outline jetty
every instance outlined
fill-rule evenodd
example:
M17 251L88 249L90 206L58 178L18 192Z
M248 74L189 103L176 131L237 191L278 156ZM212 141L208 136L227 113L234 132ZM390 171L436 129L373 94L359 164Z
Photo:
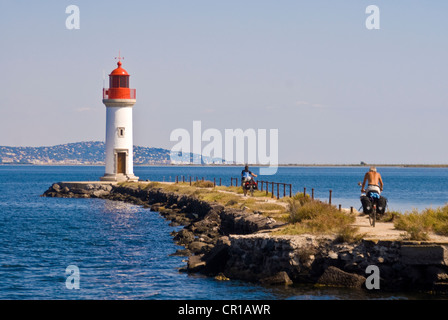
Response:
M98 198L113 201L123 201L142 206L161 215L174 226L184 226L180 230L172 233L173 239L181 248L172 254L188 257L188 261L181 271L195 273L201 273L219 280L236 279L272 285L308 284L349 287L365 290L404 291L419 291L448 294L448 237L432 234L427 241L413 241L405 239L403 230L395 230L393 222L377 222L375 227L370 226L366 215L354 210L340 208L339 211L351 218L350 226L357 230L358 237L345 238L332 232L305 232L289 235L287 229L292 225L284 217L291 204L287 199L261 196L247 197L228 187L218 187L216 183L154 182L145 181L131 182L84 181L80 182L56 182L43 193L43 197Z

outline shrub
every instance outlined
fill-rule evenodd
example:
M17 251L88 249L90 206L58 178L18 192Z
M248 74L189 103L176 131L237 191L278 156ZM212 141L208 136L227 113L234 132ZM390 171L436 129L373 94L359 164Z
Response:
M416 210L400 215L395 219L394 224L396 229L405 231L407 234L409 239L414 240L428 240L431 232L444 236L448 235L448 205L434 209L430 207L420 212Z
M192 187L193 186L201 188L212 188L214 187L214 183L211 181L206 181L208 180L202 181L203 180L199 180L192 183Z
M293 199L299 201L300 205L302 205L306 203L311 201L311 197L307 194L305 195L304 193L298 192L293 197Z
M230 199L226 204L225 202L225 206L233 206L239 203L238 202L238 201L233 199Z
M365 235L365 233L361 234L358 233L359 229L360 228L349 225L345 225L338 230L336 239L334 239L338 242L342 242L355 243L361 241L362 239Z
M289 217L288 222L295 224L300 224L300 226L297 230L316 233L334 232L344 234L342 233L348 234L348 232L355 233L356 229L346 229L349 225L355 221L355 217L350 215L347 213L340 211L335 207L317 200L307 200L307 197L299 197L288 200L288 207Z

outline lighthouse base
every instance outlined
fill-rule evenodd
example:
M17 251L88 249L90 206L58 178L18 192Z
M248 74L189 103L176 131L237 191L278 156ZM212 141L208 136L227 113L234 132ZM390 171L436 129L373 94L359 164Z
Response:
M139 177L136 176L132 174L105 174L104 176L100 178L100 181L120 182L128 181L135 182L139 180Z

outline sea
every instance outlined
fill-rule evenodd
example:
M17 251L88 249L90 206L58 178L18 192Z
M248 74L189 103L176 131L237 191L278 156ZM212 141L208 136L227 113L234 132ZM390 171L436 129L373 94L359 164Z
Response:
M440 298L432 295L416 293L388 293L364 290L318 287L306 285L282 286L267 286L235 280L219 281L212 278L180 271L186 264L186 258L172 255L179 247L173 241L171 233L182 228L172 226L156 212L131 204L100 199L82 199L48 198L40 196L54 183L61 181L97 181L104 173L104 166L60 166L0 165L0 300L223 300L300 300L429 299ZM448 202L448 168L378 167L384 181L384 194L388 199L389 210L397 210L402 212L442 206ZM314 197L329 202L329 190L332 190L332 204L359 209L360 183L366 171L366 167L279 167L277 173L271 176L259 176L258 180L291 184L293 193L314 190ZM160 181L172 181L193 178L220 181L224 185L230 185L232 178L240 177L241 167L184 166L136 166L133 171L141 180ZM260 168L254 167L252 171L257 174Z

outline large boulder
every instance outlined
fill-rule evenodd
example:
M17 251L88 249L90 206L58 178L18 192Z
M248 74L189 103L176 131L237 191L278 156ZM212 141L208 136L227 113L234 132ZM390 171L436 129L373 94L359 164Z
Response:
M267 277L260 280L261 283L264 284L275 285L279 285L283 284L285 285L289 285L293 284L293 282L285 271L281 271L276 274L272 276Z
M229 258L229 244L221 241L207 253L204 255L203 259L205 262L205 266L204 273L214 275L224 272L226 267L227 262Z
M317 284L329 286L345 287L358 288L362 288L362 287L366 280L366 278L357 274L348 273L343 271L338 268L333 266L329 266L322 275L318 278Z

